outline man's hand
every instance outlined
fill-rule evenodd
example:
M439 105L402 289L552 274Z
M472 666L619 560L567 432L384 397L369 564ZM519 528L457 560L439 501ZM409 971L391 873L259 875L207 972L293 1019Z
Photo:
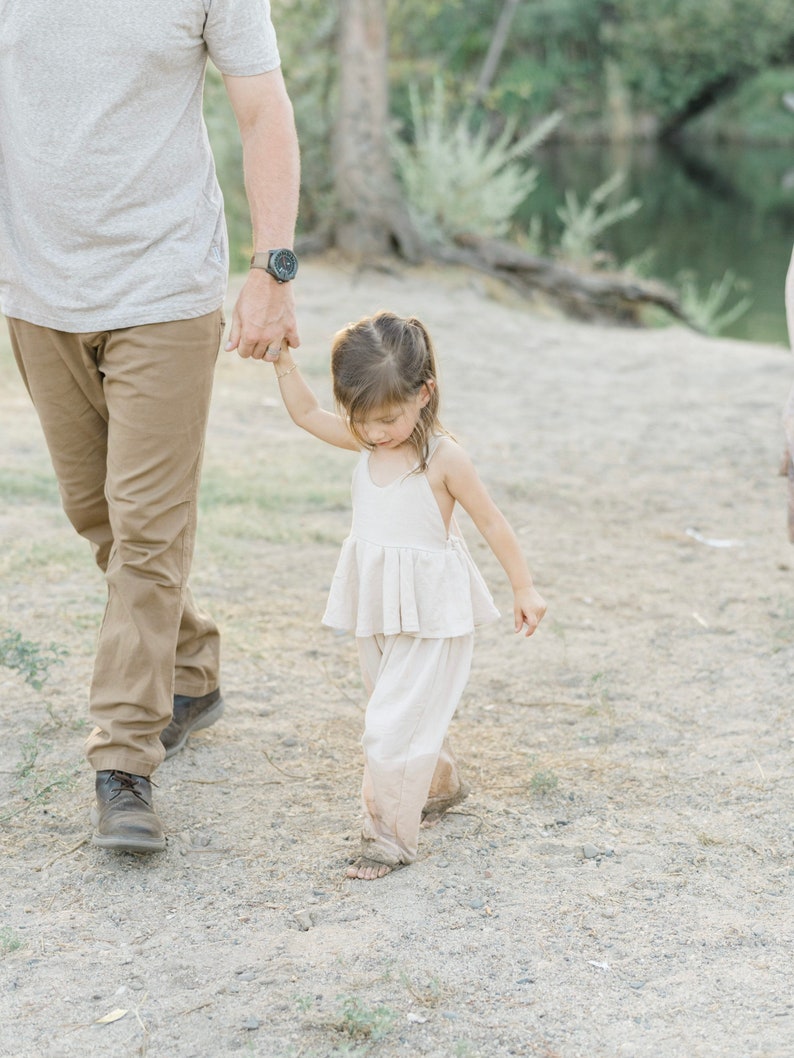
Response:
M279 283L262 269L251 269L233 310L229 338L225 347L228 351L236 349L241 358L252 358L271 362L277 359L283 342L296 349L300 344L296 323L293 288L291 283Z

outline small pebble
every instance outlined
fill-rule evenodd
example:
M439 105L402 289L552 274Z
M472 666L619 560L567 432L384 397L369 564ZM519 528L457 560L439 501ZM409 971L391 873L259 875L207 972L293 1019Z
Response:
M301 931L308 931L314 924L314 923L311 913L307 910L300 910L293 913L293 917Z
M260 1022L257 1018L253 1016L248 1016L242 1023L242 1027L247 1030L257 1030L260 1026Z

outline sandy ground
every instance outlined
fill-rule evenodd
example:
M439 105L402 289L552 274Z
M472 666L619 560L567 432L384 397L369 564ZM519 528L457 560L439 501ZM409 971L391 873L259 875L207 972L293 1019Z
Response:
M335 1055L586 1058L788 1058L794 1051L794 807L791 700L794 659L793 553L786 537L784 484L776 475L781 444L780 411L793 371L787 349L700 338L679 328L640 331L574 323L514 301L465 273L404 272L354 275L325 261L303 265L299 289L304 369L326 396L328 338L344 322L384 307L424 317L440 349L444 422L470 451L493 494L521 535L550 612L533 640L514 638L509 615L480 633L472 678L452 732L474 792L460 810L423 835L417 864L375 883L348 881L341 874L356 845L363 699L352 639L320 627L325 592L347 524L351 458L295 431L279 404L271 369L221 353L207 451L194 589L224 628L225 717L157 772L157 804L169 835L167 852L150 857L103 853L88 842L92 778L82 758L87 686L104 593L101 579L62 515L37 423L3 340L0 373L2 635L20 634L39 690L16 668L0 668L2 878L0 932L0 1055L29 1058L95 1055L201 1058L241 1054L286 1058ZM511 597L498 565L469 524L468 541L506 616Z

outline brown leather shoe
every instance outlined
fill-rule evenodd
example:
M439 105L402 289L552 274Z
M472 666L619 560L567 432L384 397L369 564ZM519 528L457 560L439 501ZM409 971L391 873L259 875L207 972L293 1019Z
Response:
M161 823L153 808L151 782L145 777L114 770L104 770L96 772L96 803L91 812L91 819L95 829L92 839L93 843L103 848L115 850L147 853L164 850L166 843Z
M203 696L193 697L182 695L174 695L174 702L172 720L159 736L166 750L165 756L167 760L183 748L189 735L194 731L201 730L214 724L224 712L225 705L219 688Z

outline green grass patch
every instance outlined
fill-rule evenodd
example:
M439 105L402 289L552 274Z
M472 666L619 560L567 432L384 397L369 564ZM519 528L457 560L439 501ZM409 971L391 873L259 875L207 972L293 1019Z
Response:
M58 489L52 470L38 472L28 469L0 468L0 500L5 506L35 502L42 502L60 506Z
M350 507L350 492L348 471L330 463L308 460L288 468L267 468L258 476L214 466L204 473L200 495L200 536L202 548L210 552L217 561L230 561L239 556L241 542L294 543L337 543L342 539L348 522L347 513ZM340 525L326 526L326 518L331 511L338 514Z
M43 539L20 539L9 545L0 559L0 574L24 582L51 580L62 577L65 572L85 570L88 577L91 573L92 555L87 543L74 534L70 534L68 525Z
M337 510L350 507L349 477L340 477L339 472L327 473L327 469L313 461L303 473L288 472L274 468L266 470L260 479L247 472L243 474L222 466L205 469L200 492L200 510L209 515L221 508L236 508L242 512L292 513L308 511Z

